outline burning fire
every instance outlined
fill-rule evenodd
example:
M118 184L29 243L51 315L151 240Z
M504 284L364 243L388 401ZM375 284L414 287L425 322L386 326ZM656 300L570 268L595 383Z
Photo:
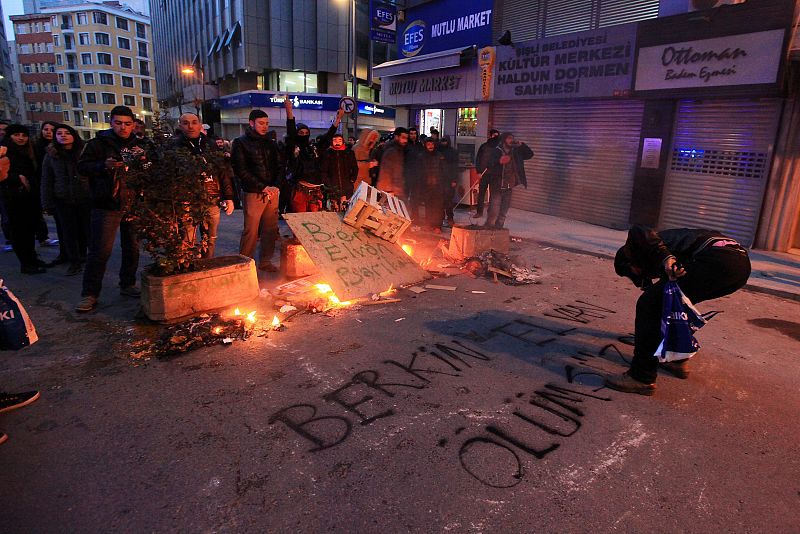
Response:
M222 328L221 327L218 327L214 328L214 333L218 335L221 334L222 330Z
M346 301L342 302L333 292L332 287L328 284L321 283L319 284L314 284L320 294L326 296L332 305L337 306L348 306L352 304L351 301Z
M234 317L240 318L244 315L244 319L251 325L255 324L257 320L256 317L256 311L252 311L246 314L243 314L240 309L241 308L236 307L233 313Z
M387 290L380 293L379 294L380 297L389 297L397 293L397 290L393 287L393 283Z
M407 255L412 256L413 256L413 248L408 244L403 244L401 247L402 249Z
M273 318L271 325L272 327L277 329L278 328L281 326L281 323L276 314Z
M240 316L241 314L241 312L239 308L237 307L234 311L234 316Z

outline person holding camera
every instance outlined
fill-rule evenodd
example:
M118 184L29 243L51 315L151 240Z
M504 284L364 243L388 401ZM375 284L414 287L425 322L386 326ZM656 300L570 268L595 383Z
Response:
M527 182L524 165L524 161L533 158L534 153L526 144L515 141L513 133L505 133L499 136L496 147L490 151L487 160L485 175L489 183L490 199L485 227L497 229L503 228L507 213L510 207L513 188L520 184L527 188Z

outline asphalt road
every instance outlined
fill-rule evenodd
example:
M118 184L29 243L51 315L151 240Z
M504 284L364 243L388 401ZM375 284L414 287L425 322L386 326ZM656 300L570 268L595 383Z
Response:
M51 532L797 532L800 527L800 303L743 291L700 307L721 312L698 336L702 346L687 381L661 375L655 397L628 395L602 388L600 374L625 370L637 290L614 276L610 261L525 242L515 252L542 267L542 284L513 288L460 276L438 282L459 287L456 292L399 293L400 303L297 317L285 330L224 347L206 348L174 359L141 361L130 356L132 344L154 330L133 321L137 303L116 295L112 264L98 311L84 316L71 312L79 293L79 279L64 277L62 267L40 277L22 277L11 254L0 255L0 271L29 310L42 340L30 349L0 356L0 387L9 390L41 389L43 397L31 406L0 416L0 428L11 437L0 449L0 532ZM235 251L238 217L224 220L220 252Z

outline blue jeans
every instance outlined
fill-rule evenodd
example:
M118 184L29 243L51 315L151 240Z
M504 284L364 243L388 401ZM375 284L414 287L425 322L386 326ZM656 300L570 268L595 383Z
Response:
M490 197L488 211L485 226L495 228L502 228L505 222L506 216L511 204L512 192L511 188L502 189L498 186L492 184L490 187Z
M107 264L112 252L117 231L119 228L122 256L122 262L119 273L120 279L120 287L131 287L135 285L139 259L139 243L134 226L131 222L124 220L125 212L112 210L98 209L92 209L90 219L90 230L89 249L84 274L82 296L99 296Z

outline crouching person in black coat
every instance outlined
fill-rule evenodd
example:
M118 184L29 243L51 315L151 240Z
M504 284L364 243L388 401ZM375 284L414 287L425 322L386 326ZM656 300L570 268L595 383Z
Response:
M716 231L701 229L673 229L656 232L644 226L637 225L630 229L625 245L618 250L615 260L615 270L618 275L630 278L636 286L644 289L636 304L634 356L629 370L625 374L607 377L605 382L608 387L620 391L645 395L653 395L659 363L655 353L662 340L661 326L664 286L667 280L676 280L683 293L693 304L731 294L746 285L751 269L747 251L736 241ZM679 378L688 378L688 359L660 364L663 369ZM651 280L658 278L654 285Z

